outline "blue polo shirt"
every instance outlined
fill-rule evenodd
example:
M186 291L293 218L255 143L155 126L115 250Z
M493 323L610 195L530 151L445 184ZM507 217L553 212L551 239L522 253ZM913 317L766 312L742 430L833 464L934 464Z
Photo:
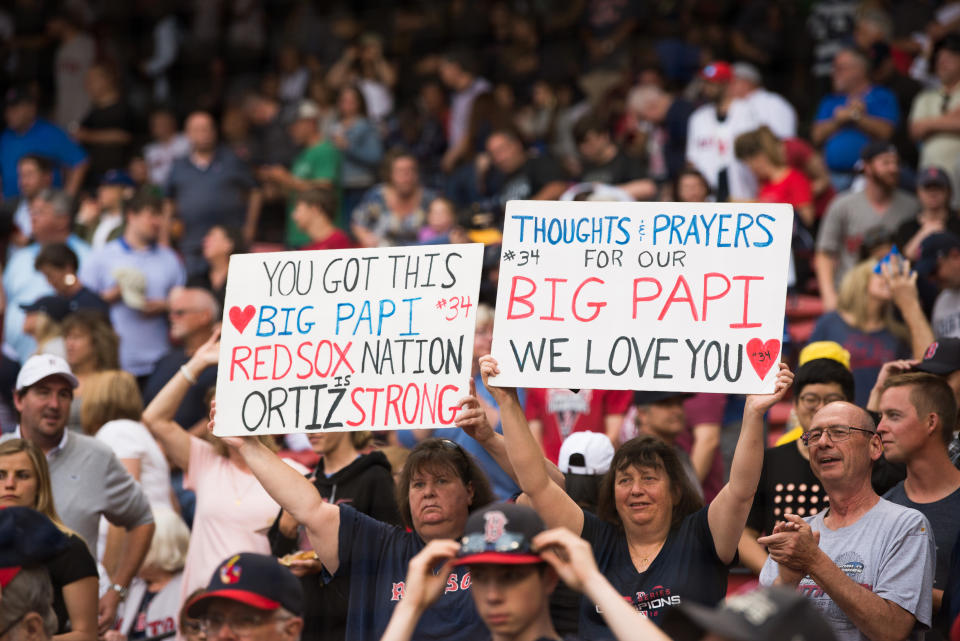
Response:
M843 126L827 139L824 145L824 155L825 161L830 170L840 172L851 172L859 158L861 150L871 139L868 135L854 125L849 124ZM900 117L898 104L895 95L886 88L874 86L863 97L867 115L888 120L896 127ZM818 107L815 121L820 122L831 119L835 108L847 104L847 96L843 94L830 94L822 99Z
M172 287L184 285L186 278L184 268L177 254L170 248L157 245L141 250L132 249L122 237L108 243L102 248L92 253L79 272L80 281L100 294L116 285L115 271L119 268L132 268L142 272L146 279L146 300L165 300ZM126 305L121 299L111 305L110 320L120 339L119 353L121 367L138 377L152 372L156 363L170 350L166 315L147 315Z
M2 176L3 196L8 199L19 195L19 186L17 178L17 163L24 155L31 154L41 155L51 160L55 165L53 177L55 186L62 186L61 166L74 167L86 160L87 155L81 146L76 143L59 127L39 117L26 132L20 134L8 128L0 136L0 172Z

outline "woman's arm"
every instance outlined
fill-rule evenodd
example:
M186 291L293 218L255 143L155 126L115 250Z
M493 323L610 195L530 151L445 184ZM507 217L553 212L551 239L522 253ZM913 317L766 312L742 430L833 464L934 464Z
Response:
M934 340L934 334L920 303L918 291L916 286L917 272L911 271L909 261L903 260L892 260L888 263L884 263L881 268L895 304L899 310L909 330L912 356L916 359L922 359L927 348Z
M404 586L404 596L396 606L380 641L409 641L423 613L442 596L459 547L456 541L441 539L432 541L410 560ZM441 565L439 571L434 570Z
M731 466L729 480L710 504L708 510L708 521L718 557L725 563L732 562L738 547L761 475L764 448L763 417L768 409L783 398L793 381L793 374L782 362L777 374L774 394L749 395L745 405L741 430Z
M255 438L247 437L221 437L228 446L236 449L268 494L299 523L305 526L310 541L319 559L332 575L339 566L339 539L340 511L338 507L324 501L312 483ZM215 407L211 411L209 429L213 432L215 413Z
M504 435L504 442L510 462L517 477L517 481L524 493L528 495L534 508L548 527L566 527L578 535L582 532L584 519L582 509L569 497L561 486L552 481L546 467L542 451L530 430L515 390L496 387L490 384L490 379L499 373L497 362L492 356L487 355L480 358L481 374L485 385L499 405Z
M97 637L98 581L96 576L89 576L63 586L62 593L64 602L70 622L71 631L63 634L54 636L54 641L96 641Z

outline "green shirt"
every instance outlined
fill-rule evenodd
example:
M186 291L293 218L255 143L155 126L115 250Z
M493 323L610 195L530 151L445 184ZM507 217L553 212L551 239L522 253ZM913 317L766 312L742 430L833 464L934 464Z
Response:
M326 179L332 181L339 197L339 184L341 160L340 151L327 139L318 144L307 148L300 153L294 161L291 168L291 173L299 179L308 180ZM301 247L311 241L296 225L292 219L293 204L292 200L287 212L286 231L286 243L288 247L294 248Z

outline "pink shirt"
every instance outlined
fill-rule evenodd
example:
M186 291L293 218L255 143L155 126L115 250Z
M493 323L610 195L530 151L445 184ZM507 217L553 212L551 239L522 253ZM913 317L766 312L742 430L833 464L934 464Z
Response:
M181 602L197 588L205 588L214 570L228 557L245 551L270 555L270 547L266 534L279 512L279 506L265 491L255 476L240 470L226 458L219 455L211 444L192 436L191 441L189 467L184 477L184 487L195 491L197 500L194 520L181 587ZM308 471L293 461L284 461L304 474Z

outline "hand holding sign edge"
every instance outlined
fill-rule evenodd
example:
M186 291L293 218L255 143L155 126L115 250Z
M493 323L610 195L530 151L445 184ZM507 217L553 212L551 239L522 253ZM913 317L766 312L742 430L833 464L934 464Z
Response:
M781 362L776 376L774 392L769 394L751 394L746 397L746 407L762 415L775 404L783 399L787 392L792 386L794 375L786 364Z
M499 405L511 400L519 404L519 400L517 394L516 389L511 387L498 387L491 379L500 373L500 369L497 361L492 355L488 354L479 358L481 377L484 385Z

